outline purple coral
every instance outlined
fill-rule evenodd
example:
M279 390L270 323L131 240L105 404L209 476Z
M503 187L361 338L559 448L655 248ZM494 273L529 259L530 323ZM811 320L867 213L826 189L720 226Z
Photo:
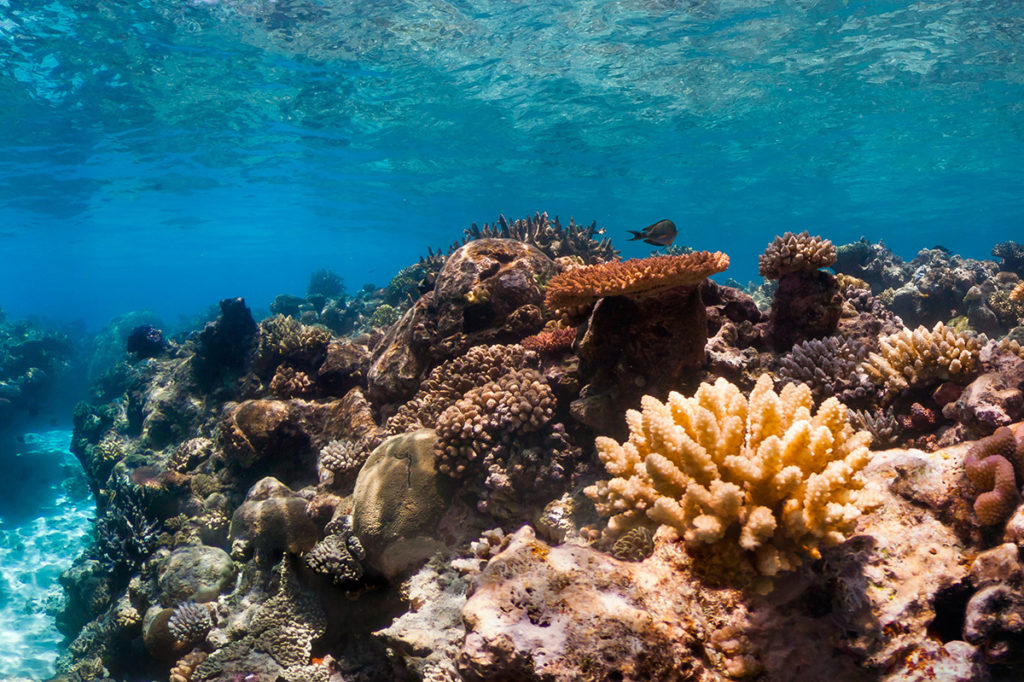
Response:
M1020 498L1015 479L1015 465L1019 467L1022 453L1012 430L1007 427L1000 427L992 435L978 441L968 450L964 461L965 471L969 479L984 492L978 495L974 503L974 509L980 523L984 525L995 525L1009 517L1019 503Z

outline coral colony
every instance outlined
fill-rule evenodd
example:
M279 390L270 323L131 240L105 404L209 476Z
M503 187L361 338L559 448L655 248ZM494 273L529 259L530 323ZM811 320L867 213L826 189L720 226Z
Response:
M969 260L935 247L905 263L880 243L835 244L806 232L776 237L758 261L764 283L724 285L708 279L730 267L726 253L674 249L667 254L622 262L601 230L537 216L467 229L464 240L401 271L385 289L348 294L336 273L315 272L306 297L280 296L259 324L241 299L222 301L218 318L187 337L165 338L155 326L139 326L128 337L128 365L76 409L73 445L99 503L94 543L62 578L68 597L58 623L72 643L57 664L57 681L116 680L340 682L344 680L995 680L1024 678L1024 513L1020 491L1024 478L1024 256L1013 242L995 246L996 260ZM13 410L41 379L23 359L34 352L47 371L61 362L61 339L28 347L8 325L2 328L4 410Z

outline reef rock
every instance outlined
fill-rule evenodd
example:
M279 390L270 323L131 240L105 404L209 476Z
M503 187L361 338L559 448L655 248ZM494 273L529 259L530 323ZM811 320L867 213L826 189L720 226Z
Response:
M421 297L389 331L374 353L368 376L370 395L375 400L387 402L412 396L421 378L433 367L475 345L514 342L540 330L543 323L541 308L544 299L540 284L550 278L555 268L554 262L535 247L511 239L482 239L469 242L449 256L437 278L435 289Z
M444 543L435 537L435 530L440 517L452 495L449 481L437 472L434 461L434 449L437 437L433 430L423 429L388 438L372 452L358 474L353 495L353 534L359 538L366 553L366 563L390 579L396 577L444 547Z
M980 375L967 386L956 401L943 407L943 415L951 419L955 419L964 425L969 434L976 437L987 435L1000 426L1004 426L1024 418L1024 360L1010 354L1006 354L995 369Z
M229 535L233 542L232 553L241 556L247 555L250 548L255 550L257 555L268 557L279 550L299 554L311 549L319 539L319 531L306 512L307 500L298 496L286 486L275 479L269 477L263 479L251 488L246 497L246 501L235 510L230 525Z

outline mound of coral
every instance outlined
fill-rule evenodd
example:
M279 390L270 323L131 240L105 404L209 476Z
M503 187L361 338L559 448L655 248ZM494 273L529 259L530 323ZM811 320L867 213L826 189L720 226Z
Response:
M879 244L839 245L808 233L783 235L768 246L760 268L774 283L750 293L708 279L730 265L724 253L693 251L621 262L600 230L536 217L470 228L463 243L402 270L385 289L369 287L350 297L334 272L315 272L305 297L278 297L268 318L257 323L242 299L223 300L218 318L180 341L162 342L144 328L115 375L75 410L74 446L99 504L94 543L61 579L68 595L57 619L69 642L56 681L161 679L211 681L728 679L957 680L1012 679L1024 674L1024 594L1022 478L1024 371L1013 249L1000 247L1003 263L970 261L934 248L905 263Z

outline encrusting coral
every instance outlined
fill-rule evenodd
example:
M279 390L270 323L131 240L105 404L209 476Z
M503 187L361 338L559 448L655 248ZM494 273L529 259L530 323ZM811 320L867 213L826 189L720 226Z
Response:
M767 279L778 279L786 274L802 271L810 271L830 266L836 262L836 250L831 241L817 236L810 236L808 231L797 234L788 231L783 235L774 239L759 258L759 273Z
M618 535L649 520L674 527L690 545L713 545L726 551L736 544L753 555L755 567L765 577L800 566L803 556L820 557L819 547L842 543L862 510L872 503L856 474L869 462L870 433L854 431L848 422L846 407L831 397L812 415L813 401L809 387L791 383L776 394L770 377L762 374L747 400L736 386L720 378L712 385L703 383L691 399L672 391L666 404L645 395L642 412L630 409L626 415L631 435L625 444L600 436L596 442L599 457L612 477L584 490L602 514L610 515L609 532Z
M868 376L887 387L890 393L895 393L911 387L915 388L943 381L968 379L974 374L982 344L977 336L957 331L939 322L930 330L922 326L912 331L908 329L881 338L879 353L871 353L861 367Z
M663 256L599 264L571 270L554 276L548 284L545 301L549 309L570 309L591 304L603 297L651 294L676 287L696 285L711 275L726 270L729 264L729 257L721 252L706 252L702 251L676 256Z
M1012 430L1006 427L1000 427L991 435L977 441L967 452L964 459L965 472L970 480L980 489L984 491L977 496L974 503L974 509L980 523L984 525L994 525L1006 520L1021 501L1015 478L1015 469L1020 469L1024 455L1024 446L1019 445Z

